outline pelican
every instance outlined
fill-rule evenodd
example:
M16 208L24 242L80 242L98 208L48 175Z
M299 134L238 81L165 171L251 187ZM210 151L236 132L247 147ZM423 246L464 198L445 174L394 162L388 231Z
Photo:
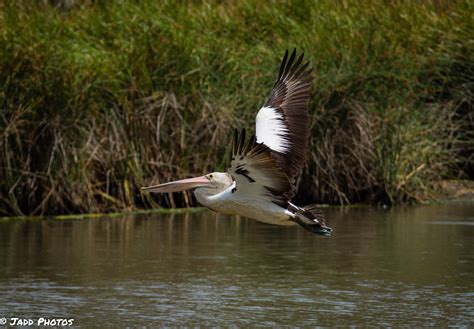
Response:
M268 98L256 115L256 133L247 140L244 128L240 133L235 128L231 164L227 172L213 172L203 176L146 187L142 187L142 191L165 193L194 189L194 195L200 204L214 211L231 215L239 215L266 223L286 226L299 225L310 232L326 236L331 234L332 229L326 226L324 217L316 205L301 207L294 205L291 201L295 194L295 181L301 171L305 161L308 146L309 130L309 120L308 105L312 82L311 69L308 62L303 64L304 52L296 59L296 48L289 57L287 49L281 63L278 77Z

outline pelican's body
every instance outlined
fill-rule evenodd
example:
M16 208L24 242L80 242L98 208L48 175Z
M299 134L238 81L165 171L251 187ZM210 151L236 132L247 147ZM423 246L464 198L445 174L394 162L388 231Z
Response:
M232 191L235 187L235 182L231 182L230 186L221 191L216 194L209 194L209 189L203 188L195 188L194 195L199 203L214 211L229 215L239 215L260 221L269 224L283 225L288 226L297 225L295 222L290 220L291 214L288 210L274 203L264 200L260 200L260 201L233 193ZM224 173L212 173L213 177L219 174L226 174Z
M296 49L289 58L287 51L281 65L278 78L268 99L256 116L256 135L246 140L244 129L240 134L235 130L232 161L227 173L217 172L198 177L142 188L146 191L164 193L175 192L194 188L194 195L199 203L214 211L231 215L236 214L270 224L289 226L298 224L310 232L328 236L332 230L324 225L324 218L316 206L297 207L290 202L295 193L295 181L303 166L306 154L309 134L309 117L307 105L310 95L312 78L307 63L303 65L303 54L296 60Z
M199 203L214 211L229 215L239 215L260 221L269 224L291 226L297 224L294 222L289 220L290 214L288 210L272 203L266 202L256 204L255 200L233 198L230 194L230 190L226 190L218 194L209 198L202 197L198 191L194 192L195 196Z

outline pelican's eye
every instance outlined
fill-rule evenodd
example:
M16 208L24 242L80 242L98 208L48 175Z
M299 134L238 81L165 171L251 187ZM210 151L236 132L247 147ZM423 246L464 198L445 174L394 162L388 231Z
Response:
M210 173L208 176L209 179L212 179L213 177L212 173L211 175Z

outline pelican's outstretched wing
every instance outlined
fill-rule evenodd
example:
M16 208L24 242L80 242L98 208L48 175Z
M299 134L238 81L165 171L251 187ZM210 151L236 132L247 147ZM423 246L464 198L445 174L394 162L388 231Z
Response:
M287 175L292 183L300 173L305 161L309 134L309 124L308 103L310 96L312 78L311 73L312 69L308 68L309 62L303 63L304 52L296 60L296 48L288 59L288 49L282 61L278 78L265 104L259 111L256 117L256 142L265 144L271 151L272 156L280 167Z
M238 137L238 131L235 129L233 152L231 166L228 171L233 177L235 181L235 192L251 200L257 200L263 196L269 197L272 201L286 208L287 203L294 193L294 186L290 181L288 177L272 157L270 148L262 143L257 143L253 135L247 143L245 136L245 129Z

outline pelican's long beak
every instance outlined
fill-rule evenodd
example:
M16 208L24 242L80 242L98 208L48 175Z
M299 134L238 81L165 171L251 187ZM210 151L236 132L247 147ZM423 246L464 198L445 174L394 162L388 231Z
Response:
M205 176L195 177L196 178L185 179L167 183L146 187L142 187L141 190L144 191L162 193L177 192L199 187L211 187L212 185L209 179Z

